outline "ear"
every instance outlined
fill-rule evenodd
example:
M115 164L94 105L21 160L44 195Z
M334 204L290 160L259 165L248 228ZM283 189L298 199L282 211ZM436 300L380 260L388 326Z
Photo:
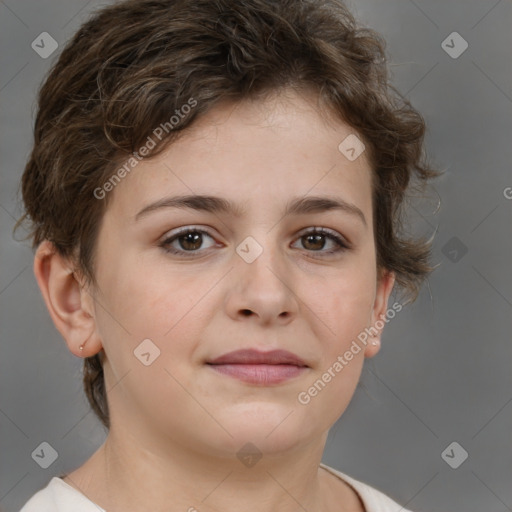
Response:
M370 324L371 332L377 334L370 338L365 350L365 357L371 358L379 352L381 344L381 336L385 323L388 300L395 283L395 273L387 270L380 270L378 275L375 299L371 315L371 322Z
M48 310L55 326L65 340L70 351L75 355L81 357L89 357L102 350L102 343L96 333L94 315L93 298L76 279L71 263L57 252L54 245L48 241L43 241L37 248L34 261L34 273ZM78 349L83 344L83 350Z

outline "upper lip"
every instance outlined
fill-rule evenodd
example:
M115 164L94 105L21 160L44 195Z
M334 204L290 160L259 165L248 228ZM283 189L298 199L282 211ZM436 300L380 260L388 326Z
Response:
M296 355L286 350L275 350L264 352L253 349L243 349L230 352L222 355L212 360L207 361L207 364L261 364L274 365L285 364L299 366L307 366L303 360Z

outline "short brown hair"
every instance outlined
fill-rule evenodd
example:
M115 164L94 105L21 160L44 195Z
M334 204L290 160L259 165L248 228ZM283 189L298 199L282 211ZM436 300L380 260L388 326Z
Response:
M98 228L110 196L98 200L93 192L112 176L113 170L140 148L156 127L169 121L169 116L193 98L197 105L166 134L150 155L157 155L197 118L225 100L234 101L257 97L288 87L314 90L328 111L351 126L361 136L367 148L373 172L373 202L377 267L395 272L397 285L415 300L421 283L433 269L429 264L430 244L423 239L413 240L402 233L404 198L415 182L421 186L439 173L426 165L423 144L425 125L423 118L388 81L384 39L373 31L359 26L340 0L129 0L102 9L93 15L67 44L39 90L34 146L22 178L22 193L26 212L17 225L28 220L34 248L45 239L53 242L58 253L70 259L90 282L94 283L94 257ZM84 388L91 406L107 429L110 423L100 354L84 360Z

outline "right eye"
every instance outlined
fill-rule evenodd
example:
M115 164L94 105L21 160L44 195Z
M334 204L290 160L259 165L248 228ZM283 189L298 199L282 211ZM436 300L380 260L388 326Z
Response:
M185 255L188 253L196 253L200 252L200 248L205 249L203 246L205 237L209 238L213 241L213 238L206 230L193 227L187 227L181 229L177 232L165 238L159 245L167 252L172 254ZM206 249L216 245L215 242L209 245Z

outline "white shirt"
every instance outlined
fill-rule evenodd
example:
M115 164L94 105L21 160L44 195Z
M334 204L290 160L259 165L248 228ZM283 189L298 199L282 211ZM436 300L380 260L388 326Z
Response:
M77 490L58 477L53 477L46 487L34 494L19 512L107 512L87 498ZM338 477L353 488L360 497L364 505L366 512L411 512L401 506L386 495L372 487L324 464L319 465Z

